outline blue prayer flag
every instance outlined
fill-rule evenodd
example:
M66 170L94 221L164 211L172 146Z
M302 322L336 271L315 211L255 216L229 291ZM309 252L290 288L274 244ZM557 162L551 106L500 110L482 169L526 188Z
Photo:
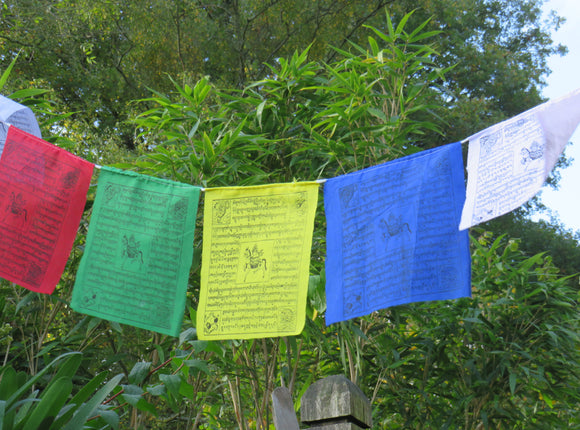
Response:
M327 180L324 187L324 199L327 224L326 292L327 303L326 320L328 324L364 315L391 306L420 301L453 299L470 295L470 258L468 232L458 230L465 193L461 143L454 143L422 152L380 165Z

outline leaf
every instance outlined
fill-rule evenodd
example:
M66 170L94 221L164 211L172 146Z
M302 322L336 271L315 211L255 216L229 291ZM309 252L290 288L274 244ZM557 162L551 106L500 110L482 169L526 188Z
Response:
M97 411L100 416L105 422L107 424L113 428L114 429L118 429L119 425L119 417L117 413L113 411L109 410L104 410L100 408Z
M179 394L179 390L181 383L181 377L178 375L174 375L162 374L160 375L159 376L161 381L166 387L169 391L171 393L178 397Z
M194 394L194 390L193 386L185 381L182 381L182 383L180 386L179 394L182 396L193 400Z
M201 120L202 119L198 119L196 123L194 125L190 130L188 133L189 140L190 139L192 139L196 132L200 124Z
M258 121L258 123L261 130L262 128L262 114L267 101L268 100L265 100L259 104L256 110L256 114Z
M209 135L208 134L204 132L202 139L203 145L204 153L207 158L213 162L215 155L214 146L213 148L212 142Z
M34 429L43 427L44 428L53 422L57 414L65 404L72 390L73 386L71 377L61 377L51 384L43 393L40 401L33 410L24 424L24 429Z
M199 268L201 264L201 260L202 250L200 247L194 247L193 252L193 259L191 268L192 272L194 272Z
M58 362L62 361L66 357L76 354L81 354L78 352L72 352L63 354L56 358L44 368L25 383L15 392L11 396L6 402L7 408L10 408L22 394L26 392L33 385L43 377L45 373L46 373L55 366Z
M13 421L16 428L18 429L22 428L23 422L26 418L33 404L40 402L37 398L40 390L35 390L26 398L15 403L12 407L8 412L13 413L17 409L18 411Z
M135 407L141 398L141 395L139 394L131 394L123 393L122 396L123 399L132 406L134 406Z
M128 385L122 385L122 391L123 389L122 395L123 399L133 406L136 406L139 401L142 397L145 391L139 386L132 384Z
M6 403L4 400L0 400L0 430L3 430L3 426L5 419L5 409Z
M33 292L28 292L30 293L26 294L22 300L20 300L16 307L15 314L18 314L19 311L30 303L36 298L38 297L39 293Z
M134 405L137 409L142 411L147 412L155 416L159 415L158 414L157 410L154 405L148 402L143 398L141 397L138 402Z
M117 322L113 321L109 321L110 324L112 329L116 332L120 334L123 334L122 328L120 324Z
M402 33L407 22L413 13L413 11L407 13L401 20L397 26L395 33L398 35Z
M185 342L191 341L197 339L197 332L196 328L189 328L180 333L179 340L179 345L181 345Z
M184 363L187 366L191 369L195 369L203 372L209 375L210 373L209 369L208 364L205 360L193 359L189 359L191 360L185 360Z
M54 381L60 378L67 378L72 379L76 373L81 363L82 359L82 354L75 354L67 360L64 364L60 366L58 371L53 378Z
M309 277L308 288L308 296L310 297L314 295L316 288L318 285L320 281L320 275L312 275Z
M65 411L61 411L61 415L57 416L56 420L51 427L51 430L60 430L67 421L71 418L74 413L90 396L101 384L106 378L109 372L102 372L94 377L86 384L79 391L70 401L69 403L72 407Z
M16 91L15 92L11 94L11 98L16 99L21 99L42 95L48 93L48 90L30 88L28 89L24 89Z
M130 372L128 378L130 384L138 385L142 383L148 375L151 367L152 362L137 362L133 367Z
M4 401L16 390L19 384L17 384L17 374L15 370L11 367L7 367L4 371L1 376L0 383L0 400Z
M475 318L467 317L462 319L464 320L463 321L472 323L477 324L481 324L485 323L479 318Z
M551 398L544 392L541 393L544 401L552 410L553 408L553 402Z
M372 54L373 56L377 56L379 52L379 48L377 43L375 39L369 36L368 39L369 45L371 46Z
M166 361L165 360L165 352L164 348L160 345L155 344L154 346L158 354L159 360L162 362Z
M513 397L514 393L515 394L517 378L515 373L510 373L509 377L509 381L510 391Z
M123 374L119 374L108 382L86 403L81 406L73 417L62 430L75 430L82 429L88 418L89 418L93 415L97 408L105 399L109 394L118 384L124 376Z
M166 394L166 386L163 384L157 384L157 385L146 387L146 391L150 394L154 396L161 396Z
M409 362L411 360L409 359L405 360L400 360L393 363L388 366L389 369L395 369Z
M428 32L422 33L409 39L410 44L411 43L415 43L424 39L436 36L437 35L441 34L441 31L430 31Z
M368 113L378 118L383 122L386 123L387 121L387 119L383 111L380 110L375 108L370 107L370 108L367 109Z
M87 334L89 333L97 327L102 321L103 320L97 317L88 317L90 318L88 322L87 329Z
M202 340L195 340L191 341L187 341L193 348L196 354L202 352L208 347L209 343L208 341Z
M20 50L18 53L4 72L0 78L0 90L2 90L9 77L12 70L20 54Z
M408 38L409 43L414 43L422 38L420 36L419 34L427 25L431 20L432 19L429 19L423 22L417 27L408 35L409 40ZM416 39L417 35L419 35L420 39Z

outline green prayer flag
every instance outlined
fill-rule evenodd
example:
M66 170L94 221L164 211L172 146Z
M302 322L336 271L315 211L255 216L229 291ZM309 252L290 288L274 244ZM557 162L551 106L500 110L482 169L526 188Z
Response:
M188 279L193 257L193 241L197 208L201 188L104 166L100 173L98 187L88 232L85 251L80 264L73 292L71 307L78 312L174 336L179 336L184 311Z

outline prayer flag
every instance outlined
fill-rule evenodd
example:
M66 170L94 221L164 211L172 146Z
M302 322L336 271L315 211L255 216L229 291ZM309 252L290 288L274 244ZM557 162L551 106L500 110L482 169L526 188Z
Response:
M470 256L467 232L458 230L461 209L465 195L462 155L460 142L422 152L360 171L330 179L324 184L324 198L327 227L326 291L327 306L326 325L364 315L390 306L419 301L453 299L470 295Z
M0 95L0 157L1 157L8 131L9 126L12 125L24 131L41 138L41 133L35 116L31 109L8 98Z
M188 280L193 257L193 239L200 188L104 166L99 175L97 192L88 231L86 247L79 268L73 292L71 307L78 312L174 336L179 336L183 318Z
M297 335L302 331L304 325L314 218L318 195L318 184L313 182L246 187L206 189L205 200L200 302L197 313L197 334L200 339L241 339Z
M94 165L37 137L11 126L9 130L0 164L0 276L8 280L33 291L48 294L52 293L61 276L69 256L78 228L83 211Z
M580 121L580 88L562 98L542 104L517 116L481 131L469 138L467 195L459 229L465 229L507 213L521 206L538 192L551 171Z

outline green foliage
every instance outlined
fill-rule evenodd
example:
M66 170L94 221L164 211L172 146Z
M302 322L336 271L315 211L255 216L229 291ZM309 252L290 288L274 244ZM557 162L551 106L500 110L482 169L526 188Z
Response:
M97 390L98 386L103 380L106 374L97 375L91 380L87 382L86 386L71 397L73 389L73 379L81 363L81 353L67 353L56 358L35 375L31 376L26 373L16 371L10 366L5 366L0 369L0 424L3 429L13 430L24 429L64 429L99 428L104 424L109 424L119 420L115 413L100 405L105 398L119 382L123 375L114 376L107 384ZM49 379L48 372L58 369ZM88 421L94 421L89 427L85 427ZM102 419L105 414L109 419ZM111 420L112 415L116 417Z
M540 254L528 258L519 250L517 241L498 238L492 242L490 232L483 232L472 239L473 298L435 305L421 304L394 308L387 315L394 326L375 337L376 344L367 359L373 363L373 374L380 374L382 386L375 389L376 414L385 428L526 428L571 428L578 424L579 378L580 353L578 349L578 293L570 287L567 279L558 276L550 258Z
M502 233L521 240L520 249L530 256L542 252L548 252L557 267L566 275L572 275L580 273L580 249L578 245L580 241L580 232L574 232L567 230L555 219L548 223L544 220L534 221L517 213L510 213L487 223L486 228L492 231Z
M457 0L451 2L447 0L423 0L419 6L413 0L395 1L390 7L396 18L401 17L412 8L418 8L411 21L412 26L431 17L428 29L442 31L442 37L438 40L441 54L438 61L439 67L453 67L447 74L445 98L439 101L449 108L444 116L446 124L443 143L460 140L495 123L518 114L542 102L541 90L545 84L545 78L548 72L547 59L553 55L562 55L568 52L566 48L553 42L551 33L559 28L564 20L554 12L547 17L543 16L543 0Z
M229 86L240 88L264 75L264 63L289 55L296 49L315 42L318 59L323 55L329 42L341 41L382 10L389 1L382 0L371 5L365 1L327 0L312 2L276 1L218 1L208 5L190 1L149 0L138 3L125 0L60 1L54 4L5 0L0 11L0 47L7 54L0 59L9 63L19 51L25 60L17 65L17 74L24 81L32 81L41 76L74 115L75 120L82 120L92 133L105 138L113 138L113 129L125 147L134 148L133 134L127 119L132 116L130 101L147 96L149 87L168 91L172 84L164 78L166 73L178 77L185 84L207 75Z
M0 37L2 47L26 46L5 83L13 97L35 109L46 135L83 158L178 181L212 187L310 180L350 172L422 150L452 136L463 137L540 99L537 91L547 55L554 50L537 18L536 1L514 1L504 11L497 8L505 2L465 0L448 7L440 0L425 1L413 14L402 13L405 1L393 5L394 16L378 14L385 2L214 2L211 6L190 2L66 1L49 6L45 15L37 2L3 2L1 19L11 30L12 41ZM0 316L11 323L0 327L0 347L5 350L0 392L0 408L7 428L30 428L41 422L54 428L271 429L270 392L280 384L290 388L296 403L312 381L341 372L357 383L372 400L375 428L570 428L578 426L579 368L577 292L570 287L573 278L561 278L549 256L536 254L542 248L481 232L473 239L473 299L405 305L325 327L325 225L321 201L315 226L305 328L299 337L213 342L197 340L195 323L199 286L201 228L196 228L195 255L182 334L177 339L77 314L67 307L83 247L94 191L90 191L86 212L65 273L53 297L25 291L4 281L0 285ZM530 48L514 44L522 30L530 31ZM33 70L42 70L44 80L23 81ZM135 155L119 148L118 142L137 149ZM511 45L519 49L517 58L507 58ZM123 120L135 114L134 131ZM84 359L64 354L82 350ZM48 91L26 90L35 83ZM59 34L59 44L46 42ZM532 81L529 97L521 97Z
M458 140L499 120L516 114L541 102L540 90L548 72L547 57L565 52L565 48L554 44L550 35L563 21L554 14L545 20L542 15L542 0L425 0L418 4L413 0L291 0L215 1L208 3L190 1L144 0L138 3L125 0L64 0L54 3L4 0L0 12L0 46L5 54L0 59L1 67L6 67L20 53L21 59L16 66L19 88L27 88L42 77L41 87L51 89L73 115L74 121L95 137L94 146L113 139L124 147L135 148L134 136L127 120L135 114L130 101L148 96L147 87L166 92L173 89L167 74L174 77L184 86L207 76L224 88L242 88L268 74L268 66L310 46L308 61L333 63L340 55L334 47L355 52L348 43L364 45L369 37L364 25L370 25L388 35L388 23L382 11L388 6L396 21L403 23L408 11L417 8L409 23L412 29L431 18L425 32L442 32L438 39L441 55L436 60L436 68L451 68L443 93L432 95L432 102L448 108L440 112L445 122L445 140L435 133L425 135L428 145Z
M209 186L239 184L263 183L267 177L282 181L334 175L355 170L417 151L417 136L438 129L432 118L426 118L425 113L431 108L426 99L444 73L433 65L436 52L431 46L416 43L436 34L421 32L425 24L408 34L403 28L409 14L397 28L390 26L388 34L373 30L378 39L369 36L369 50L353 44L358 54L338 50L343 58L333 63L323 64L307 61L308 50L293 55L290 60L278 59L278 66L270 66L271 77L251 84L242 92L225 93L216 91L206 78L198 81L194 87L176 85L178 100L157 93L155 97L142 100L154 106L137 117L136 122L146 149L152 150L138 168L185 182L201 183Z

